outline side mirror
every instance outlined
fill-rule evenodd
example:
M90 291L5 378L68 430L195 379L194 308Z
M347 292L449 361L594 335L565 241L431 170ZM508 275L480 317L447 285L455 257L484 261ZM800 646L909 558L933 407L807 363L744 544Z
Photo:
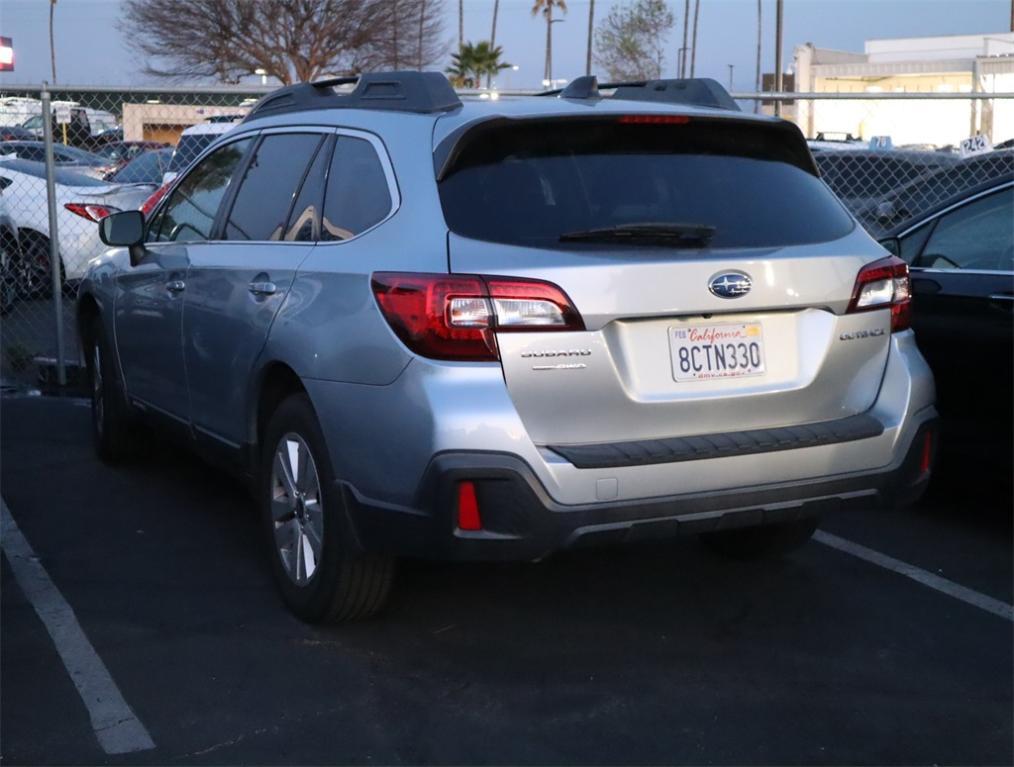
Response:
M99 235L102 242L110 246L131 246L138 245L144 240L144 216L139 210L129 210L114 213L102 219L99 223Z

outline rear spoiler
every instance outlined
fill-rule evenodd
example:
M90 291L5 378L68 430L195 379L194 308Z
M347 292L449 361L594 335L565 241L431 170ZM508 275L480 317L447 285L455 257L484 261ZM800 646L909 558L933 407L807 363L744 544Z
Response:
M617 121L623 119L624 115L609 113L596 115L580 114L568 114L532 117L508 117L501 115L493 115L475 120L460 126L448 134L434 149L434 168L437 181L443 180L454 168L466 147L476 141L480 141L507 126L520 124L552 126L570 122L574 124ZM743 136L764 137L778 147L783 158L814 176L821 176L804 137L797 124L784 120L770 121L744 116L724 114L717 112L713 114L696 114L687 116L688 123L718 126L738 126L749 132Z

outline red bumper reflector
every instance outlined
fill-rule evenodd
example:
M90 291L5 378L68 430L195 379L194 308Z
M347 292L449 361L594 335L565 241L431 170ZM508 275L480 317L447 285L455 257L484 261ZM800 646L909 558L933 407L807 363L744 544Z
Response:
M474 482L470 481L462 481L457 484L458 529L469 531L478 531L482 529Z
M920 476L924 476L930 472L932 459L933 435L932 431L927 430L924 435L923 443L920 461Z

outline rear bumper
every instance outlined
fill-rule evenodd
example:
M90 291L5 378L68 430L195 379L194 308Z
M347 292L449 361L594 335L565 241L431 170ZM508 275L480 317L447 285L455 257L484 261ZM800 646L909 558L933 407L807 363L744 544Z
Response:
M909 503L919 498L929 482L937 441L937 420L932 414L919 425L899 462L888 470L820 479L743 487L725 491L686 494L631 501L566 506L553 500L530 466L515 455L486 452L444 452L431 461L414 508L374 503L357 495L349 486L341 487L362 549L437 559L462 560L535 560L558 550L588 545L621 543L789 521L854 504L864 505ZM475 484L482 523L481 531L464 531L457 528L457 483L468 480Z

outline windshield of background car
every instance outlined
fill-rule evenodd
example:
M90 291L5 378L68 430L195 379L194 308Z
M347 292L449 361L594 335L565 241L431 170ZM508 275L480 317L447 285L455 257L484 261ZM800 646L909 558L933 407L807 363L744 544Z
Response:
M136 157L109 177L109 180L119 183L161 183L161 178L172 153L170 149L144 152Z
M220 137L222 133L201 133L181 136L177 144L169 166L168 171L178 173L184 170L214 141Z
M89 186L109 186L108 182L93 178L71 170L57 167L54 171L54 179L57 184L80 187ZM44 163L17 159L0 162L0 167L45 180L46 174L46 167Z
M438 187L445 218L452 232L468 238L531 247L588 248L590 244L559 243L564 233L641 224L714 226L711 248L779 246L829 241L850 233L854 222L826 185L812 173L805 144L770 128L716 120L666 124L639 122L636 118L613 117L607 120L505 121L468 133Z

